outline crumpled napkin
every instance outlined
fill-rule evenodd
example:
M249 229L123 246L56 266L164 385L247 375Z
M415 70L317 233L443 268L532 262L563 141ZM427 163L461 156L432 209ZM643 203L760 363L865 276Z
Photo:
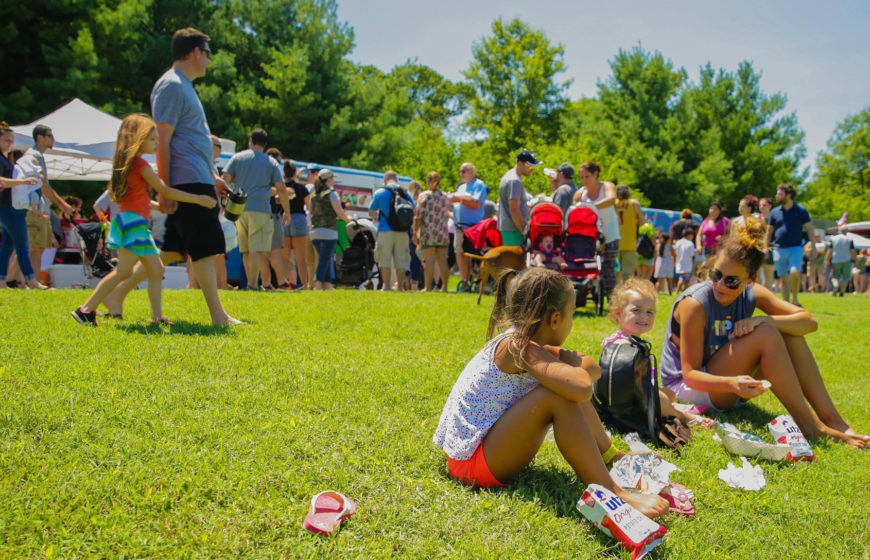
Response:
M612 478L620 487L631 490L636 490L642 493L655 495L660 493L663 489L668 488L670 473L680 470L677 466L654 455L626 455L616 461L610 471ZM633 447L631 451L637 451Z
M726 469L720 469L718 473L719 478L725 482L729 487L755 491L759 490L767 484L762 470L760 466L753 466L745 457L741 457L743 467L737 468L730 461Z

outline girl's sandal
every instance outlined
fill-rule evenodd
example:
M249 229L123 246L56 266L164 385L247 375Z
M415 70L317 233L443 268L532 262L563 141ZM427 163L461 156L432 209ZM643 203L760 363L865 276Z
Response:
M154 325L156 324L170 326L174 325L174 323L164 316L161 316L160 318L156 320L152 318L153 319L148 319L149 326L150 325Z

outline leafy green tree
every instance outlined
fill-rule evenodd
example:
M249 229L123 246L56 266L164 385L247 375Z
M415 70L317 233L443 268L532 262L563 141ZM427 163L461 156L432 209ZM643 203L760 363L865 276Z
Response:
M827 150L819 153L817 160L817 171L812 180L808 185L804 200L813 217L837 219L847 210L849 222L870 220L870 106L857 114L849 116L837 126L827 144Z
M685 70L676 68L658 52L651 54L636 47L630 51L620 50L611 62L612 76L599 85L600 114L605 122L589 132L596 136L597 149L626 161L637 183L632 186L641 191L657 206L667 208L678 207L684 200L688 184L683 163L678 155L685 140L681 133L687 116L680 103L680 95L687 78Z
M702 68L699 85L688 88L683 98L691 117L684 131L686 137L700 140L686 143L681 157L690 171L691 192L695 199L707 196L707 202L716 198L734 212L740 199L747 194L771 196L777 184L784 182L801 183L802 177L798 171L798 164L805 154L803 142L804 134L798 127L796 113L782 114L787 104L787 97L781 93L767 95L760 89L760 75L754 71L751 62L740 62L736 74L721 69L716 72L709 63Z
M512 152L523 146L524 142L552 140L558 137L559 118L567 103L564 93L570 84L570 80L559 83L555 80L556 75L566 70L563 45L551 45L543 32L534 30L517 18L507 23L498 18L492 25L492 35L473 45L472 52L473 59L468 70L464 74L471 90L469 99L470 107L467 124L471 132L482 132L505 152Z

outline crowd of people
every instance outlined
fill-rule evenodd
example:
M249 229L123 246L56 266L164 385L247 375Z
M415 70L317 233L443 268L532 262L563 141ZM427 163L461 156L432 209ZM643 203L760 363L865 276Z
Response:
M247 149L234 154L225 168L217 167L221 141L211 133L192 81L205 75L210 61L209 37L193 28L179 30L172 40L173 66L155 83L151 97L152 120L129 116L120 130L112 182L93 208L100 215L113 217L108 243L121 265L94 297L75 312L78 318L95 323L96 302L102 302L113 316L121 316L125 294L145 277L154 278L166 263L187 261L191 287L202 290L214 324L237 322L221 306L218 288L228 288L225 252L237 245L243 258L243 286L250 290L334 289L339 220L352 221L337 191L334 171L298 168L275 148L267 148L268 134L264 129L251 130ZM569 162L544 170L553 191L548 198L564 212L579 201L596 206L601 218L602 281L606 294L633 276L652 281L662 291L682 291L704 279L718 250L736 226L755 216L766 224L765 257L759 275L764 285L797 305L799 291L827 291L842 295L850 284L856 293L868 290L868 251L856 251L846 236L839 233L820 243L805 208L795 202L795 187L784 183L777 188L775 209L770 199L744 196L732 221L715 200L699 225L688 208L667 232L656 231L627 186L601 180L599 164L587 160L576 168ZM471 291L473 273L465 231L492 215L505 246L525 245L532 199L523 182L543 162L525 148L499 181L496 202L489 200L490 187L477 175L474 163L462 163L454 192L443 191L441 173L432 170L421 183L400 184L396 171L385 171L383 187L375 192L367 211L377 230L374 256L380 272L380 290L446 290L452 267L458 268L458 292ZM0 222L3 226L0 253L0 288L11 279L26 287L44 289L39 272L44 249L74 243L68 224L81 220L81 201L74 197L60 198L49 183L43 153L54 145L53 131L41 124L33 130L34 146L24 154L11 152L15 133L4 123L0 128ZM219 201L232 192L246 194L245 210L232 223L219 204L204 205L203 196ZM125 197L142 195L146 184L157 192L156 202L130 204ZM151 239L124 240L141 217ZM152 177L141 162L153 146L159 172ZM12 187L26 185L27 197L13 204ZM164 320L158 301L151 296L156 320ZM125 243L134 249L135 259L124 253ZM64 223L48 207L54 201ZM157 254L162 266L153 265Z

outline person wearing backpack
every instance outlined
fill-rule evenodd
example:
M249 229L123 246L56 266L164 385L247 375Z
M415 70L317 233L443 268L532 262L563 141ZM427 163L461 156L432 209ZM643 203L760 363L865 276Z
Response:
M415 207L412 198L399 184L397 172L389 169L384 175L384 187L375 193L369 208L369 215L378 225L378 231L375 258L381 270L382 291L391 291L393 278L399 281L398 290L403 291L402 279L411 259L407 233L413 225Z

